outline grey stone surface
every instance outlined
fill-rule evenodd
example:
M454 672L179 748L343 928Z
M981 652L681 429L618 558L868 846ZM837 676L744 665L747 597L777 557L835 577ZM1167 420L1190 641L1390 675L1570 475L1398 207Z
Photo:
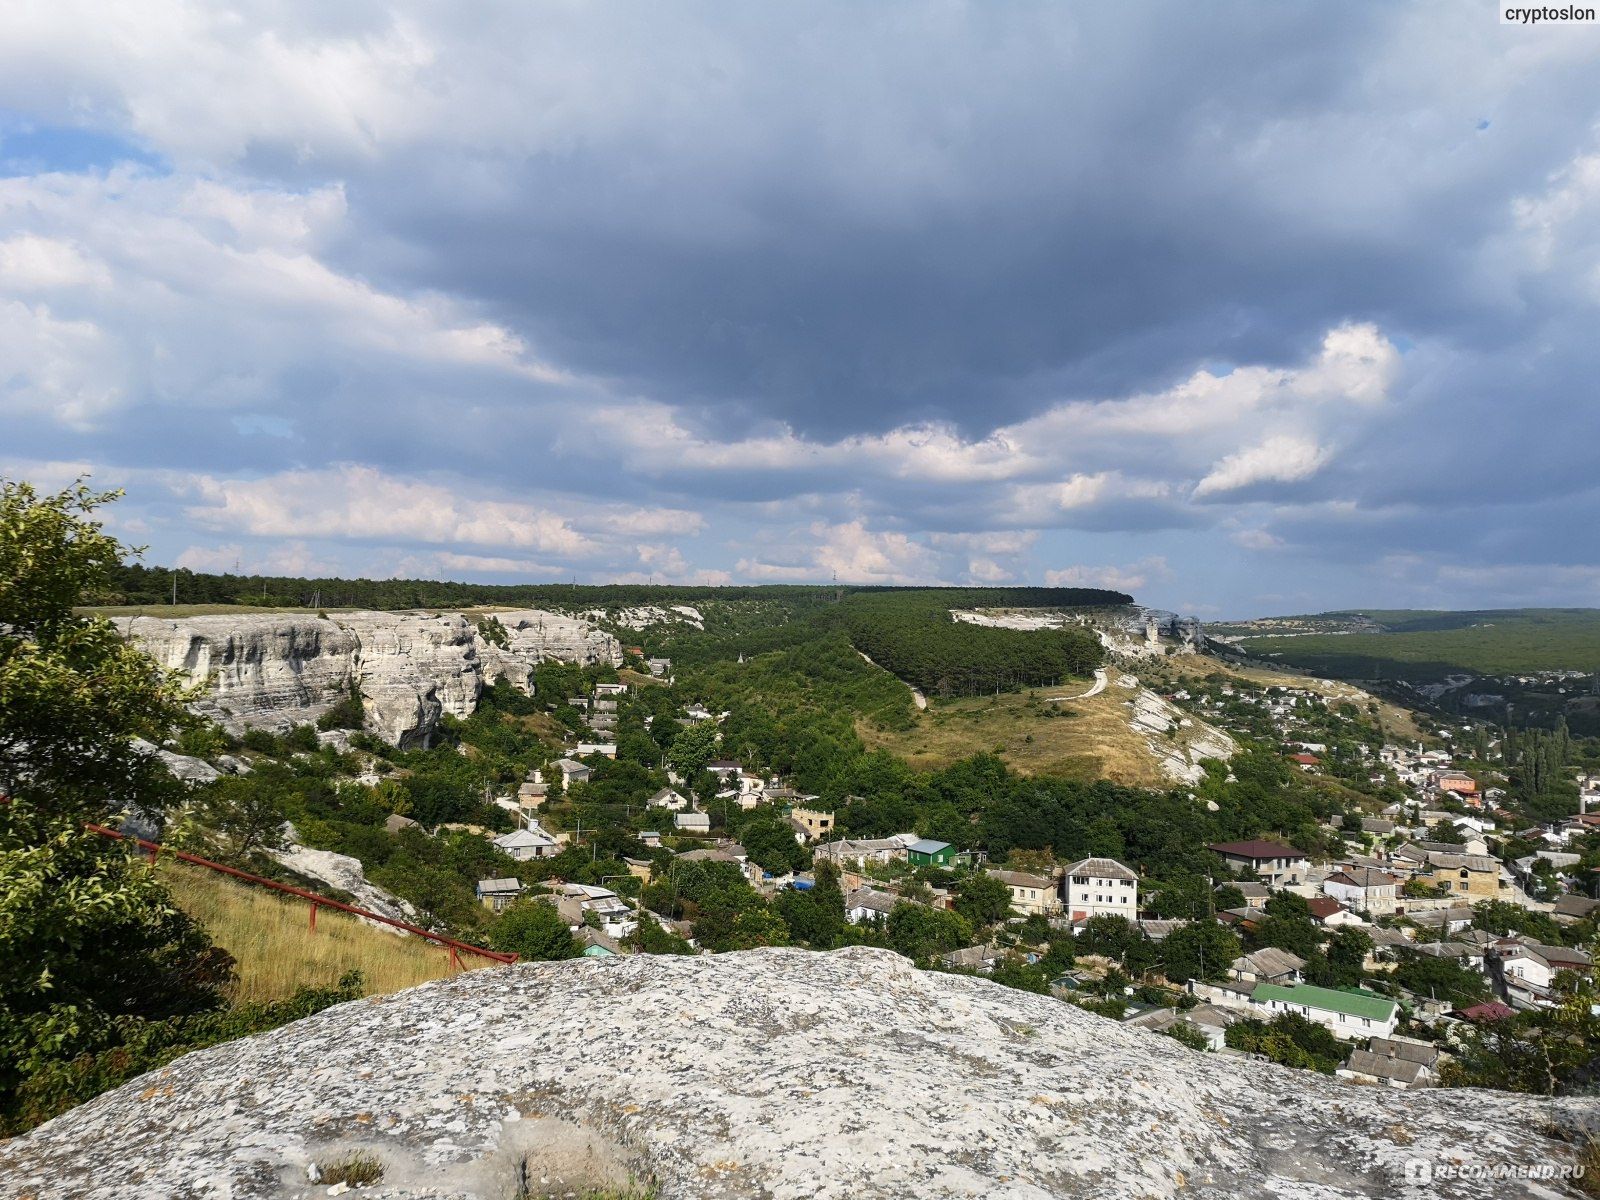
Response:
M361 1150L381 1159L385 1177L360 1193L371 1198L459 1197L492 1200L578 1192L631 1179L657 1184L662 1197L846 1200L969 1197L1274 1197L1319 1200L1353 1196L1486 1197L1563 1195L1563 1184L1436 1178L1424 1188L1402 1183L1406 1161L1468 1165L1570 1163L1570 1147L1547 1131L1595 1120L1596 1104L1464 1091L1402 1092L1344 1084L1328 1077L1191 1051L1170 1040L978 979L919 972L887 951L852 949L825 955L778 949L712 957L629 957L481 970L384 998L346 1004L280 1030L190 1055L0 1147L0 1174L12 1196L284 1198L328 1195L307 1173Z

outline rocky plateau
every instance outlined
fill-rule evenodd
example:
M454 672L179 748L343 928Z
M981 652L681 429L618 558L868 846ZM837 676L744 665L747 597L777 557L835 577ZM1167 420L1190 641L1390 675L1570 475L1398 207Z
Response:
M329 1195L326 1170L360 1152L376 1159L383 1177L359 1190L369 1200L509 1200L653 1187L660 1199L840 1200L1063 1197L1327 1200L1360 1196L1495 1197L1572 1195L1558 1179L1473 1179L1475 1167L1571 1165L1574 1145L1600 1122L1600 1102L1446 1090L1403 1093L1188 1049L1155 1033L1129 1029L1059 1002L969 977L921 972L890 951L853 948L826 955L782 948L706 957L639 956L485 969L385 997L348 1003L268 1033L190 1054L0 1146L7 1196L259 1200Z

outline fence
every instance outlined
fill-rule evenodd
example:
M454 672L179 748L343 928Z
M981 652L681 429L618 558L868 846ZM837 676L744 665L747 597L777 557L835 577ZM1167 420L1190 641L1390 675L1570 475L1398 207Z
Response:
M452 968L461 969L459 954L465 952L504 964L516 963L519 955L493 951L428 931L419 927L301 889L262 877L190 853L165 848L158 844L94 824L86 824L86 829L103 836L135 844L150 853L153 861L163 854L307 901L310 905L308 930L315 934L317 909L324 907L347 913L413 934L447 948Z

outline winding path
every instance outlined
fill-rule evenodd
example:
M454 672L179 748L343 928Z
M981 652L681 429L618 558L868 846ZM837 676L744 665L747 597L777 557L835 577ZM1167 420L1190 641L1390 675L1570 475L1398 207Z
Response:
M1099 694L1104 691L1108 684L1108 675L1104 668L1094 670L1095 680L1088 690L1078 695L1050 697L1046 698L1046 702L1053 703L1064 701L1088 698Z

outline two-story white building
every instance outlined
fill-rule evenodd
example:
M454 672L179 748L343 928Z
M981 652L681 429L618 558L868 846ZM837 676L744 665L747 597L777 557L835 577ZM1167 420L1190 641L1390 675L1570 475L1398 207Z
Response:
M1264 1020L1270 1020L1283 1013L1292 1012L1322 1024L1340 1038L1391 1037L1398 1021L1398 1006L1394 1000L1361 990L1335 990L1302 983L1255 983L1248 1004Z
M1132 869L1111 858L1094 857L1081 860L1066 867L1061 882L1063 907L1073 921L1085 920L1094 916L1111 915L1119 916L1131 923L1136 923L1138 911L1138 876Z

